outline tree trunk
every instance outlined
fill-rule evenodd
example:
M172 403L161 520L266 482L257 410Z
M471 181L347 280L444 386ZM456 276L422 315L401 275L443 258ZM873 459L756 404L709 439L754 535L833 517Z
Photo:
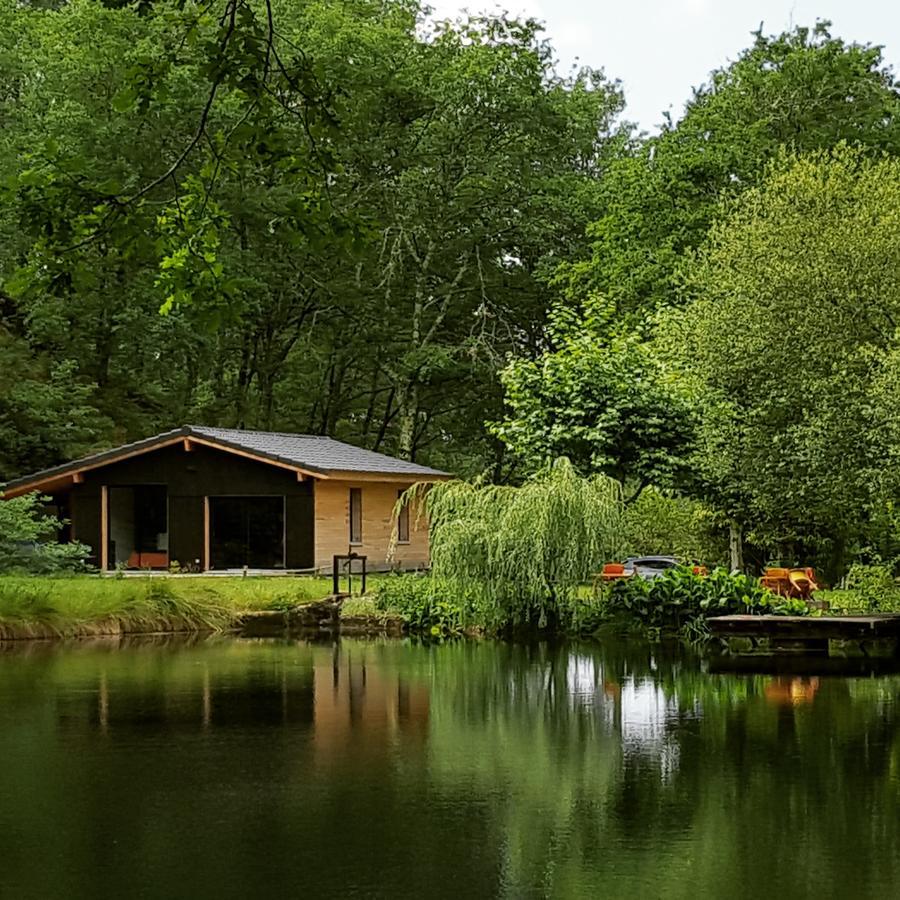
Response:
M742 530L740 524L733 520L729 522L729 536L730 570L733 572L744 572L744 567L743 555Z
M414 383L410 383L401 388L397 393L397 397L399 428L398 453L401 458L412 460L414 455L415 437L415 428L418 415L419 398L418 385Z

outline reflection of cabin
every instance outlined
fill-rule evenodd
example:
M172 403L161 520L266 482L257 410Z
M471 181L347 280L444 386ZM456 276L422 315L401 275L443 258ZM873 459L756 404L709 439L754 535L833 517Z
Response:
M315 749L329 759L356 738L359 748L378 754L391 746L392 739L399 733L412 737L424 738L428 731L430 711L430 695L427 685L411 682L394 669L380 664L376 657L375 665L367 666L365 654L348 651L335 655L331 665L325 666L317 661L314 678L315 692Z
M187 426L9 482L4 488L4 499L36 491L49 495L58 513L72 522L62 539L80 541L94 549L94 563L104 570L118 568L167 568L176 561L183 567L201 570L258 569L330 569L333 555L354 552L368 557L369 567L418 567L428 563L427 529L408 508L395 516L397 497L414 482L446 479L446 473L319 436Z

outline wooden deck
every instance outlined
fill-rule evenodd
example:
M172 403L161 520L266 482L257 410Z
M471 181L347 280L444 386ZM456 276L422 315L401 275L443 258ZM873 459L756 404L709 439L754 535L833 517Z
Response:
M891 657L897 655L900 644L900 613L860 616L768 616L734 615L710 618L707 622L712 634L719 639L725 652L731 655L775 655L794 653L840 657Z

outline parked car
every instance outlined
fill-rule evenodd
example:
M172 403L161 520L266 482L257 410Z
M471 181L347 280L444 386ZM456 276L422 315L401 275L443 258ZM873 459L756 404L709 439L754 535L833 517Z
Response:
M675 556L642 556L640 557L630 557L624 561L624 575L629 576L635 576L647 580L652 580L663 574L666 570L674 568L681 564Z

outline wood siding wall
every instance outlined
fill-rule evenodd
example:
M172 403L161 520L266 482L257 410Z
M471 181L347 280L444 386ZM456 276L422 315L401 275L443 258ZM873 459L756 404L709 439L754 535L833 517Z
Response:
M399 491L408 488L410 484L328 479L316 482L314 490L315 512L315 565L330 572L335 554L346 554L351 550L368 557L367 564L370 569L382 569L390 567L415 568L429 565L429 552L427 529L423 521L417 521L416 510L410 509L409 543L396 545L394 559L389 559L388 554L395 523L393 512ZM350 546L350 488L359 488L362 492L362 542L358 545Z

